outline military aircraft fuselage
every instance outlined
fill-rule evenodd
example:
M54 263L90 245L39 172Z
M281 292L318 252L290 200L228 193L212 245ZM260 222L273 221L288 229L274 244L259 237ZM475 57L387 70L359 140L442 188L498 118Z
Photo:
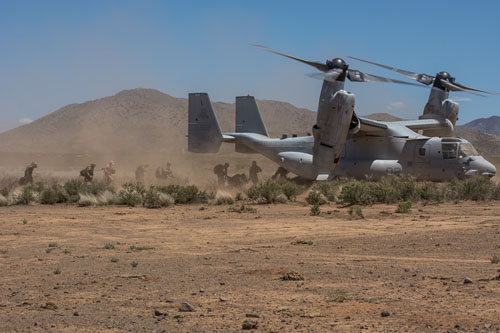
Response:
M456 178L461 178L477 174L491 177L497 173L494 166L477 153L471 143L464 139L452 137L448 138L426 137L417 135L413 137L363 136L356 135L347 139L337 168L333 171L323 171L314 166L312 156L314 141L313 136L276 139L253 133L228 133L232 142L245 145L253 151L261 154L272 160L291 172L308 179L330 179L341 176L378 179L384 176L403 174L415 176L419 179L437 181Z

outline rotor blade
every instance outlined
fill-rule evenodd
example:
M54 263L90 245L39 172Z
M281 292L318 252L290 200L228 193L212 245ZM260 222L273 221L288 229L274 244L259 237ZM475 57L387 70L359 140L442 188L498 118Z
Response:
M485 97L485 96L480 94L469 91L458 86L443 79L440 79L440 83L451 91L460 91L465 92L478 96Z
M432 83L434 79L434 77L426 74L419 74L404 70L384 65L354 57L350 56L348 56L349 58L357 60L363 62L367 63L384 68L389 70L394 71L419 82L428 85Z
M333 82L335 82L337 79L343 72L341 69L336 68L328 71L324 73L317 73L305 74L308 76L314 78L328 81Z
M457 82L453 82L454 85L464 89L469 90L485 93L489 94L494 95L500 96L500 94L499 93L491 92L474 88L463 85Z
M263 46L255 44L249 44L249 45L263 50L283 56L292 59L306 64L314 67L319 70L323 72L327 72L329 69L326 64L321 63L319 62L311 61L303 59L293 56L282 53L278 51L273 50Z
M364 73L358 70L348 70L348 74L347 75L348 79L352 81L353 82L384 82L402 84L416 86L424 88L423 86L415 83L402 81L373 75L365 73Z

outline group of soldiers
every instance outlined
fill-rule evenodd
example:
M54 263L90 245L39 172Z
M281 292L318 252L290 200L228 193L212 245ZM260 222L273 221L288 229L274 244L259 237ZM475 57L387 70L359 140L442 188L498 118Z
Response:
M171 169L171 164L167 162L166 167L167 168L159 167L155 170L155 175L157 179L164 179L173 178L174 176ZM139 165L135 171L135 175L137 183L144 184L145 184L145 179L147 170L149 167L148 163L143 165Z
M258 166L254 160L249 168L249 174L248 178L244 173L236 174L230 177L228 174L229 163L219 164L214 167L213 172L217 177L218 187L238 187L242 186L250 181L254 186L259 182L258 174L262 172L262 168ZM19 179L19 185L33 184L33 171L37 167L37 163L33 162L27 166L23 177ZM113 176L116 172L112 159L105 167L101 168L104 174L105 183L109 186L114 182ZM92 163L80 171L80 175L83 179L85 183L93 183L96 164ZM174 177L171 168L171 164L167 162L166 168L158 167L155 172L156 179L166 179ZM149 168L149 164L144 164L138 166L135 172L135 178L138 183L144 184L147 169ZM287 174L290 172L280 166L271 179L287 179Z
M113 182L113 176L116 172L115 168L114 167L114 163L112 160L103 168L101 168L104 174L105 182L108 186L112 184ZM96 166L97 165L93 163L91 164L80 171L80 176L83 177L85 183L89 183L93 182L94 176L94 171Z
M230 177L228 174L229 163L221 164L216 165L213 170L214 173L217 177L218 187L238 187L242 186L250 181L254 185L258 184L259 180L258 174L262 172L262 168L258 166L256 161L253 161L249 169L249 174L248 179L244 173L236 174ZM281 167L280 166L271 179L287 179L287 175L289 171Z

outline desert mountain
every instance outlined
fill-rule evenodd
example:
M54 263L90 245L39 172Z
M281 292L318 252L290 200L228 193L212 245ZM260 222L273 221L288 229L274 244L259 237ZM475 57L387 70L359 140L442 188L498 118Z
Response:
M0 153L31 153L42 154L46 153L69 154L127 154L169 152L182 152L186 148L187 120L187 99L173 97L153 89L135 89L123 91L115 95L79 104L68 105L31 123L0 134ZM282 133L304 135L310 131L316 117L316 113L284 102L259 100L258 105L270 134L278 138ZM500 136L481 132L471 128L458 126L456 134L470 140L480 152L488 156L500 154ZM234 130L234 104L212 102L223 131L230 132ZM366 117L385 121L395 121L401 119L385 113L377 113ZM492 117L499 121L500 117Z
M31 123L0 134L0 152L33 153L128 153L169 151L185 149L187 129L187 99L173 97L153 89L134 89L121 92L115 95L79 104L71 104L60 109ZM283 133L295 133L304 135L310 131L315 119L315 113L305 109L297 108L288 103L262 100L257 103L271 135L279 136ZM234 105L220 102L212 103L223 131L228 132L234 131Z
M362 117L367 118L374 120L383 121L400 121L404 119L392 115L387 113L374 113L366 116L362 116Z
M472 121L462 126L482 132L493 134L500 134L500 117L498 116L491 116L493 117L485 118L480 118Z

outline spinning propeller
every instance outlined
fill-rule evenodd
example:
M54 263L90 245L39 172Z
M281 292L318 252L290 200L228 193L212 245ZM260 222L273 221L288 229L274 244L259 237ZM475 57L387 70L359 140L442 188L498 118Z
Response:
M346 78L353 82L386 82L418 86L422 87L417 84L383 77L364 73L358 70L348 69L349 65L341 58L335 58L331 60L327 60L323 63L315 61L311 61L300 58L279 52L260 45L250 44L251 46L270 52L295 60L311 66L322 72L323 73L317 73L309 74L308 76L332 82L341 81L345 81Z
M461 91L469 93L475 95L485 97L482 95L475 92L478 92L500 96L500 93L491 92L470 87L466 86L455 81L455 78L451 76L448 72L443 71L438 73L434 76L432 76L425 74L419 74L404 70L384 65L354 57L349 56L349 58L384 68L401 74L407 77L423 84L428 85L433 84L433 87L444 90L451 91Z

